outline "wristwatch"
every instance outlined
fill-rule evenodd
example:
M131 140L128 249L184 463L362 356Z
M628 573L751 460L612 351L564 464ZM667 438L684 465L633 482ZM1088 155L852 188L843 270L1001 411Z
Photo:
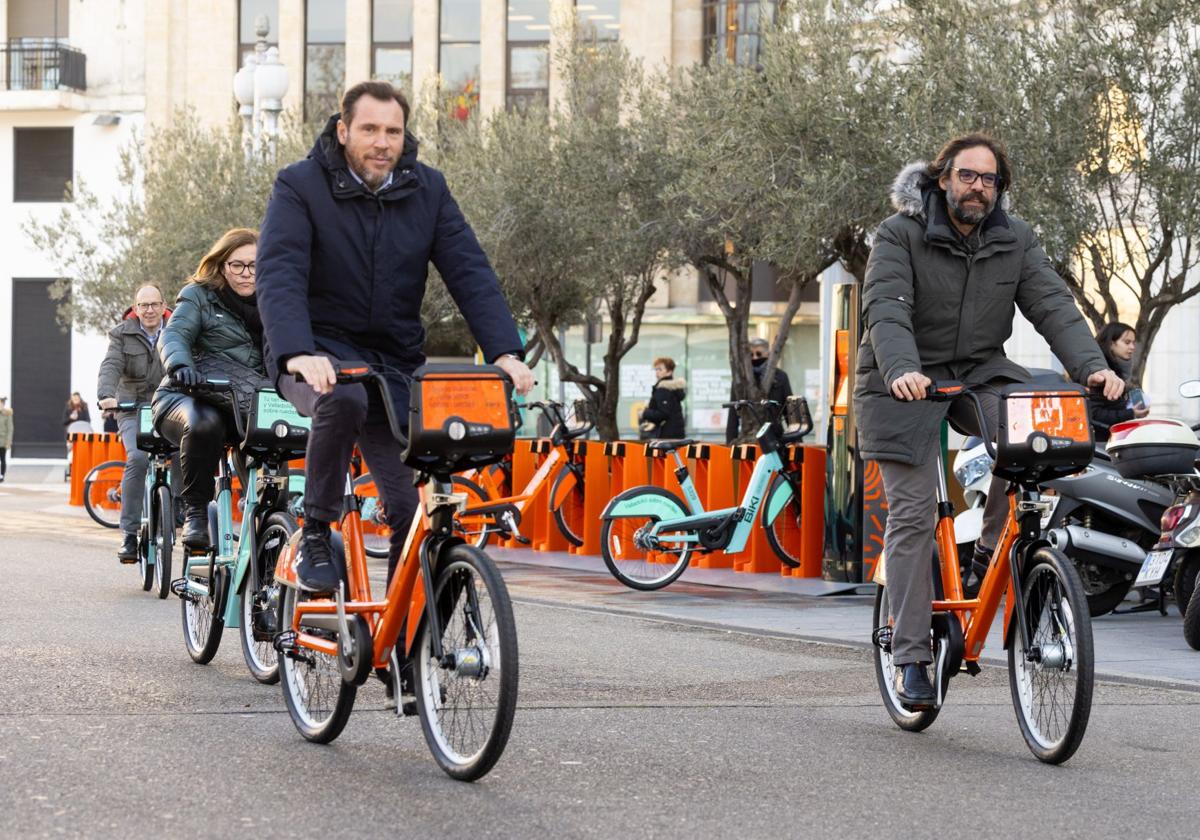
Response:
M504 358L511 358L518 361L524 361L516 354L511 352L507 352L502 354L496 358L493 362L493 364Z

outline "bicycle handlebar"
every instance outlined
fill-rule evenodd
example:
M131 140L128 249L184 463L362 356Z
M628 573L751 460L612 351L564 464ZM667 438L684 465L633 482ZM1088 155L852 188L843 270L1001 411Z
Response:
M379 390L390 429L395 440L404 448L408 448L408 440L397 420L393 403L385 375L376 371L366 362L336 362L335 367L335 380L337 384L373 383ZM293 377L299 382L306 382L302 374L296 372Z

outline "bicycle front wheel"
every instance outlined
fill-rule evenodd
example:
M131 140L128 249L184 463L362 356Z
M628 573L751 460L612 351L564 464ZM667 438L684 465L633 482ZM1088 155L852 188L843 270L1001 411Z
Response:
M683 538L695 535L667 530L659 535L660 547L654 550L647 548L647 533L658 521L688 516L684 502L668 491L648 486L633 488L615 497L611 505L620 515L606 518L601 527L601 543L602 555L606 565L615 578L630 588L646 591L663 588L679 577L688 566L694 542L683 542ZM623 502L628 510L620 512ZM645 508L644 512L636 513L635 509Z
M85 477L83 494L85 508L90 517L102 526L115 529L120 527L121 489L125 465L123 461L112 460L102 463L94 467Z
M498 571L485 553L471 546L459 545L447 549L439 564L433 589L441 631L442 660L434 659L429 620L424 618L415 640L413 653L415 701L426 741L439 766L454 779L473 781L488 773L504 751L512 726L518 693L518 652L516 627L507 590Z
M297 647L294 651L279 658L280 680L288 712L296 728L305 739L317 743L329 743L339 736L346 724L353 709L357 686L343 681L336 657L307 648ZM280 628L287 631L292 629L298 601L308 596L289 586L284 588L283 603L280 618ZM337 633L315 628L305 628L306 632L331 640L337 640Z
M170 592L175 530L175 516L173 498L170 488L164 484L157 488L155 499L156 510L152 512L153 519L156 523L154 544L155 548L154 579L159 599L165 599Z
M801 564L800 537L801 515L801 501L795 485L781 474L775 474L766 498L764 509L765 521L770 520L770 525L765 529L767 540L773 551L782 563L791 568L799 568Z
M1024 639L1020 621L1012 628L1013 639L1008 649L1010 691L1020 729L1029 749L1044 763L1059 764L1070 758L1077 749L1085 733L1091 710L1094 677L1093 668L1093 642L1089 611L1083 586L1071 562L1059 551L1041 547L1027 559L1028 571L1022 575L1021 586L1024 617L1031 638Z
M552 485L551 492L553 515L558 529L569 543L577 548L583 545L584 506L584 497L583 476L570 464L564 464L558 473Z

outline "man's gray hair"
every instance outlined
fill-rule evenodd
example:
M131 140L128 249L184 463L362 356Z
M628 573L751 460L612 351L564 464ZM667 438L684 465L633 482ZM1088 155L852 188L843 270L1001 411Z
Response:
M749 346L753 347L758 346L765 347L769 348L769 342L765 339L760 337L750 338Z

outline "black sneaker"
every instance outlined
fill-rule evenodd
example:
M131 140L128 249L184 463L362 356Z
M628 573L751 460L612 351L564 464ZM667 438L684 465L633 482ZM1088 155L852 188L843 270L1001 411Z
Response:
M135 564L138 560L138 538L137 534L127 533L123 535L123 542L118 554L119 561L123 564Z
M933 708L936 697L935 692L926 672L926 665L921 663L911 663L897 666L895 676L895 688L898 699L907 708L914 711Z
M193 551L207 551L211 546L208 517L208 509L207 504L188 504L186 509L181 540L186 548Z
M340 579L332 558L332 549L329 524L309 519L304 524L299 551L300 557L296 567L297 581L302 589L311 592L333 592L340 586Z

